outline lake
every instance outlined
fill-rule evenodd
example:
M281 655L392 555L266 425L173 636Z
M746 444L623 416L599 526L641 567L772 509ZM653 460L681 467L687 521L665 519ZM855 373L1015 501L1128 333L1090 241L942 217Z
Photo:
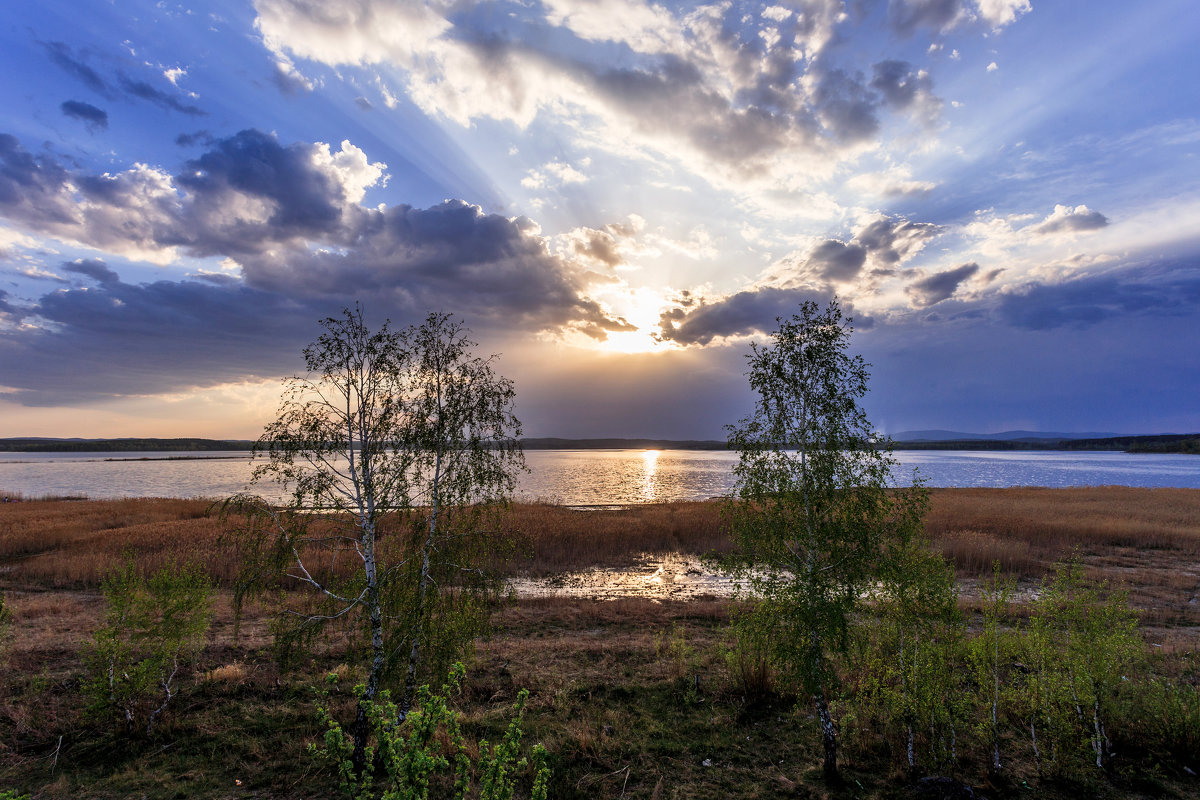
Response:
M524 499L541 499L572 506L598 506L712 498L730 492L735 454L723 451L645 450L535 450L525 453L530 472L523 476L517 493ZM180 497L224 497L244 489L252 468L247 453L180 453L0 453L0 491L32 495L84 495L94 498L137 496ZM930 487L1084 486L1095 485L1200 488L1200 457L1192 455L1035 451L898 451L898 482L909 483L914 467ZM258 492L269 497L278 494L263 486Z

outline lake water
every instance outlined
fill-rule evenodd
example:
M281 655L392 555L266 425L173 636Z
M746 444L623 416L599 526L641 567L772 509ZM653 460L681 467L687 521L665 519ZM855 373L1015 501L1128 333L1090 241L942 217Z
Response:
M522 498L541 499L572 506L597 506L710 498L730 492L736 455L727 451L538 450L525 453L530 472L521 479L518 493ZM247 453L188 453L0 453L0 491L32 495L84 495L94 498L137 496L186 497L224 497L244 489L252 468ZM929 487L1087 486L1094 485L1200 488L1200 457L1192 455L1125 454L1112 452L898 451L898 482L907 483L915 467ZM259 493L272 497L269 487L259 487Z

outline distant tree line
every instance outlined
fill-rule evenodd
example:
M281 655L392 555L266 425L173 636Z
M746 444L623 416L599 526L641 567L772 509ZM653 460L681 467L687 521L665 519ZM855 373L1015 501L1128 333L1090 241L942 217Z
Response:
M988 451L1111 451L1137 453L1177 453L1200 454L1200 433L1184 434L1151 435L1085 439L953 440L929 441L897 441L892 443L895 450Z
M200 438L172 438L166 439L150 438L81 439L12 438L0 439L0 452L144 452L193 451L250 451L255 442L247 440L216 440Z
M1088 439L988 440L976 439L925 441L891 441L892 450L990 451L1114 451L1136 453L1173 453L1200 454L1200 433L1185 434L1151 435ZM92 452L251 451L255 443L249 440L217 440L198 438L156 439L152 438L79 439L9 438L0 440L0 452ZM723 451L729 448L728 442L718 440L680 440L633 438L602 438L572 439L556 437L521 438L520 443L523 450L660 449L706 451Z

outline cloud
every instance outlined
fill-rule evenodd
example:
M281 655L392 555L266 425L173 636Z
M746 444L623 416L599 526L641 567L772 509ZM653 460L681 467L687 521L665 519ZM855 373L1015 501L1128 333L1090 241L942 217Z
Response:
M1030 0L888 0L888 23L894 31L904 36L910 36L919 28L926 28L938 32L945 32L962 24L979 19L983 19L994 31L1004 27L1031 10Z
M1046 330L1069 326L1089 326L1106 320L1133 314L1170 315L1193 314L1200 299L1200 269L1192 259L1182 261L1153 264L1133 263L1107 274L1085 276L1055 284L1041 284L1030 282L1011 288L1001 296L998 312L1002 319L1015 327L1036 330Z
M885 198L921 196L927 194L939 185L930 181L913 180L911 168L903 165L896 165L877 172L866 172L852 178L846 182L847 187L857 191L874 194Z
M977 263L972 262L964 264L957 268L933 274L915 281L904 289L917 307L928 307L951 297L962 283L977 274L980 268Z
M303 92L312 92L315 88L314 82L299 71L294 64L291 59L282 54L277 53L272 72L271 79L282 93L286 95L293 95Z
M595 303L582 296L582 286L559 258L550 254L543 239L526 231L525 221L482 212L479 208L461 201L449 201L426 210L405 206L355 211L339 240L354 246L315 249L301 243L289 248L249 255L241 261L246 282L255 287L312 296L352 296L369 293L387 300L390 305L407 309L448 308L499 324L541 331L578 325L593 331L624 329Z
M63 41L40 43L51 61L90 89L111 100L121 94L150 102L160 107L193 116L207 115L206 111L196 106L183 102L176 97L160 90L145 81L133 79L124 74L118 74L115 88L80 57ZM186 73L181 70L169 70L161 74L174 86L178 77ZM67 111L65 102L63 112L72 115ZM85 103L79 103L90 109Z
M53 159L46 156L35 156L23 149L16 138L7 134L0 134L0 209L19 220L40 219L50 222L60 222L72 219L70 203L61 197L67 178L67 172Z
M25 323L19 331L0 332L0 369L7 385L19 391L9 398L27 405L59 405L118 396L161 393L292 370L301 346L312 338L315 320L336 310L337 306L301 304L292 298L239 286L216 286L190 281L164 281L138 286L111 281L86 290L65 289L45 295L32 308L22 309Z
M571 233L572 249L576 255L593 260L610 268L623 264L625 260L621 253L619 239L612 231L583 228Z
M980 16L995 28L999 28L1014 22L1017 18L1031 10L1030 0L976 0Z
M50 325L6 332L1 348L12 365L71 349L53 363L74 363L76 347L96 358L102 345L115 371L150 369L153 364L178 364L159 380L141 375L138 385L162 392L176 386L187 368L199 369L198 383L241 379L251 365L234 357L222 368L229 353L207 341L225 333L204 330L200 309L227 303L231 311L209 317L211 325L222 325L233 308L252 316L281 315L283 327L307 328L317 318L363 297L403 322L418 320L431 308L462 314L481 330L560 334L573 331L598 339L637 328L587 296L588 273L572 256L553 253L532 220L484 213L479 207L455 199L424 210L406 205L364 207L359 204L368 189L383 180L385 167L346 140L336 152L325 143L281 145L274 136L251 130L216 142L207 152L187 161L176 176L141 163L116 174L91 175L69 171L50 156L33 156L12 136L0 135L0 216L42 233L111 253L167 263L181 256L234 258L241 276L203 273L193 279L130 287L98 258L65 263L63 270L95 279L100 286L55 292L42 297L30 314ZM67 386L68 373L26 363L18 388L50 390ZM187 345L210 353L187 358L175 356ZM148 338L134 347L125 338L140 329ZM608 226L613 235L633 232L632 224ZM178 340L189 334L188 325L196 328L190 346ZM154 343L163 330L172 330L169 342ZM177 330L175 314L188 316L188 324ZM256 345L251 352L278 354L278 350ZM293 339L284 350L294 353L298 343ZM265 370L266 356L252 367Z
M967 13L963 0L889 0L888 9L888 21L893 30L902 35L908 36L913 34L917 28L927 28L937 31L945 31L952 28L966 17Z
M631 0L600 4L591 0L554 0L521 8L509 19L469 6L460 7L375 0L257 0L255 24L270 51L280 59L308 59L334 67L388 65L400 75L410 99L427 114L466 125L485 117L525 127L551 118L572 127L582 118L593 120L604 133L591 143L623 155L633 152L676 158L719 180L804 183L830 171L841 157L853 156L879 129L879 112L884 108L928 116L937 106L927 76L901 62L881 62L874 89L861 74L835 67L822 57L846 15L839 0L807 0L800 14L783 7L752 16L736 5L685 6L676 11ZM526 179L532 189L547 183L549 174L542 170Z
M810 299L823 304L830 299L831 293L810 289L786 289L774 287L764 287L738 292L714 302L701 301L690 303L688 308L678 307L663 313L660 320L661 339L684 345L709 345L714 339L755 334L770 330L778 318L789 316L796 311L800 303Z
M929 223L916 223L900 218L880 216L864 222L848 241L830 238L813 245L802 257L794 254L784 259L781 267L772 270L771 277L785 282L797 279L809 281L816 280L827 284L855 282L868 266L875 270L887 271L917 255L930 239L942 232L942 227Z
M855 235L854 240L866 248L879 263L885 265L894 265L906 261L920 252L928 241L943 231L941 227L931 223L914 222L901 218L883 216L866 223Z
M121 88L130 95L150 102L160 107L193 116L206 116L207 112L197 106L184 103L175 97L157 89L144 81L130 79L122 74L119 79Z
M885 104L897 110L912 112L927 123L933 123L940 111L943 102L932 93L932 81L928 73L923 70L915 70L909 62L894 60L886 60L873 65L873 78L869 86L882 94Z
M530 170L525 178L521 180L521 185L529 190L586 182L589 177L571 165L555 159L536 170Z
M0 216L25 225L39 232L107 251L164 263L173 256L173 246L181 242L180 226L181 212L180 202L168 174L140 163L120 174L72 175L49 155L35 156L24 150L14 137L0 133Z
M84 102L70 100L63 102L60 106L62 113L66 116L81 120L85 123L90 132L99 129L108 129L108 113L101 109Z
M661 338L685 345L705 345L718 338L742 336L771 329L776 317L789 313L799 302L809 299L823 301L852 286L855 291L868 290L876 277L864 275L869 267L874 272L889 274L920 252L931 239L942 232L942 227L929 223L918 223L900 218L878 216L864 221L849 241L829 238L817 242L801 254L791 254L770 267L756 283L742 290L723 297L697 299L689 294L681 295L674 307L663 313L660 320ZM869 327L873 321L864 315L861 327Z
M848 282L856 278L866 261L867 249L861 245L854 243L848 244L837 240L829 239L818 244L810 250L805 265L807 270L829 281Z
M190 147L196 145L210 146L216 141L210 132L206 130L200 130L190 134L186 133L181 133L176 136L175 143L182 147Z
M51 61L92 90L105 97L111 97L111 91L108 85L96 71L75 55L71 48L64 41L41 42L43 48L47 53Z
M365 158L357 148L341 152L336 162L326 145L298 143L282 147L274 136L254 130L244 130L232 137L218 141L213 149L188 162L174 181L189 193L189 222L180 233L181 242L197 255L238 254L270 249L295 238L319 238L336 234L341 228L343 207L351 197L360 198L372 174L378 180L384 165L364 166ZM339 170L338 163L348 167Z
M71 262L63 262L62 267L63 271L85 275L94 279L102 285L115 284L119 282L119 275L113 271L101 259L78 259Z
M1056 204L1053 212L1044 220L1031 228L1033 232L1040 234L1047 234L1077 232L1095 230L1105 227L1109 224L1109 220L1101 213L1091 210L1085 204L1074 207Z

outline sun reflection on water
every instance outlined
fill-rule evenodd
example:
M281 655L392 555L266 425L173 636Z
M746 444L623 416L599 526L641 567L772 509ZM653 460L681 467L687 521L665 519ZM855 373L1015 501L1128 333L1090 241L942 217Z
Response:
M642 500L648 502L657 500L656 477L658 469L657 463L661 452L657 450L645 450L643 454L643 461Z

